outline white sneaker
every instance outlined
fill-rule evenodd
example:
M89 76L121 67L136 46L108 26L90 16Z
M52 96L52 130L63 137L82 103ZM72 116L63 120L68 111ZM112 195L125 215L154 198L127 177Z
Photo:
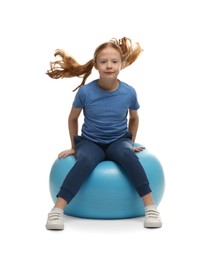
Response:
M162 225L162 223L159 212L157 211L156 206L148 206L150 207L146 207L145 217L144 226L146 228L160 228Z
M53 209L48 215L47 223L46 224L46 228L49 230L63 230L64 228L63 216L61 215L63 215L60 211L56 210Z

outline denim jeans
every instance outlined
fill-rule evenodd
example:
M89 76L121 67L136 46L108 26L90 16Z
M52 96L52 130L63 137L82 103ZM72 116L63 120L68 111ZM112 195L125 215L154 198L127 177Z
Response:
M74 139L76 147L76 162L66 177L63 183L57 196L63 198L69 203L77 193L83 183L97 165L101 162L105 160L110 160L115 162L121 166L128 175L139 195L141 197L151 192L148 179L144 170L138 158L133 150L133 145L131 139L132 135L129 131L125 136L109 144L103 144L95 143L80 136L75 136Z

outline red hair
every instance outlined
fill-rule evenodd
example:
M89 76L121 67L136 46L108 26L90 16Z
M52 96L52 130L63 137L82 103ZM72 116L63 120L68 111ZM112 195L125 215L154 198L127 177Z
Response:
M104 49L108 47L111 47L117 50L120 54L123 63L122 68L123 69L132 64L136 60L143 50L138 43L133 44L129 38L124 37L120 39L113 38L108 42L102 44L97 47L94 53L94 57L86 63L82 65L77 62L74 58L70 56L63 50L57 49L55 52L54 56L60 56L61 58L59 61L50 62L50 69L45 73L49 76L54 79L64 78L79 77L83 78L81 84L76 88L73 91L77 90L80 87L84 85L86 80L91 73L95 62L99 53Z

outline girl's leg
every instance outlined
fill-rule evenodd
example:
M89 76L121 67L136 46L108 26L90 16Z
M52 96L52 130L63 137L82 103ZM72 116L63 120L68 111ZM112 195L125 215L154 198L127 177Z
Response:
M57 200L54 207L48 215L48 219L46 224L46 228L54 230L60 230L64 229L64 225L62 217L64 208L73 198L77 193L83 183L95 167L99 163L105 159L105 154L101 148L97 145L80 137L76 137L76 156L77 160L75 164L70 171L66 177L63 183L57 196Z
M59 208L63 210L66 206L68 203L66 200L60 197L57 197L57 199L54 207L57 208Z
M59 197L65 200L68 204L73 198L76 195L83 183L97 165L98 164L105 159L105 154L104 152L99 146L92 142L81 138L82 137L78 137L81 139L77 142L76 140L76 157L77 159L75 164L70 171L66 177L63 183L57 196L59 199ZM60 200L58 202L60 206L66 206L64 201Z
M132 143L130 137L129 139L130 135L129 133L129 137L122 138L116 141L111 144L110 145L106 151L106 159L114 161L120 165L125 171L134 185L139 195L145 199L144 202L146 203L150 203L153 202L149 200L150 196L150 195L146 197L144 196L148 194L151 194L151 190L150 188L148 179L144 170L138 158L133 150L133 148Z
M143 202L145 206L154 205L153 196L152 198L152 193L149 193L143 196L142 197Z
M130 139L130 132L128 137L119 139L110 145L106 151L106 160L112 160L119 164L125 171L128 175L135 187L138 193L142 199L145 206L145 216L144 227L149 228L158 228L162 226L161 220L155 204L154 203L151 191L147 177L145 172L138 158L133 150L132 143Z

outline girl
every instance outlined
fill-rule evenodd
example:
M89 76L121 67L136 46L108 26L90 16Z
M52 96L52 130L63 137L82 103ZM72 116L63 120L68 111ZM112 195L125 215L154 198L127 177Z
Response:
M143 50L137 42L134 46L129 38L124 37L119 40L113 38L111 41L101 44L95 51L93 59L82 65L78 64L75 59L67 55L63 50L56 50L55 56L60 55L61 59L50 64L51 68L47 71L47 75L55 79L67 77L83 77L81 84L77 87L78 91L75 97L68 119L69 131L71 142L71 148L60 153L57 157L62 158L71 155L75 155L77 159L75 164L66 177L57 195L57 199L55 204L48 216L46 228L50 230L60 230L64 229L64 224L62 216L64 209L77 193L83 183L95 167L101 162L105 160L111 160L119 164L125 170L135 187L145 206L145 214L144 227L149 228L158 228L162 226L161 220L155 204L154 203L150 187L146 174L135 153L143 150L143 147L133 147L135 141L138 128L139 120L138 112L139 106L136 93L134 88L123 82L118 79L119 72L134 62ZM86 78L91 74L93 67L99 72L99 78L85 85ZM83 109L84 115L84 122L81 131L81 136L78 136L78 119Z

